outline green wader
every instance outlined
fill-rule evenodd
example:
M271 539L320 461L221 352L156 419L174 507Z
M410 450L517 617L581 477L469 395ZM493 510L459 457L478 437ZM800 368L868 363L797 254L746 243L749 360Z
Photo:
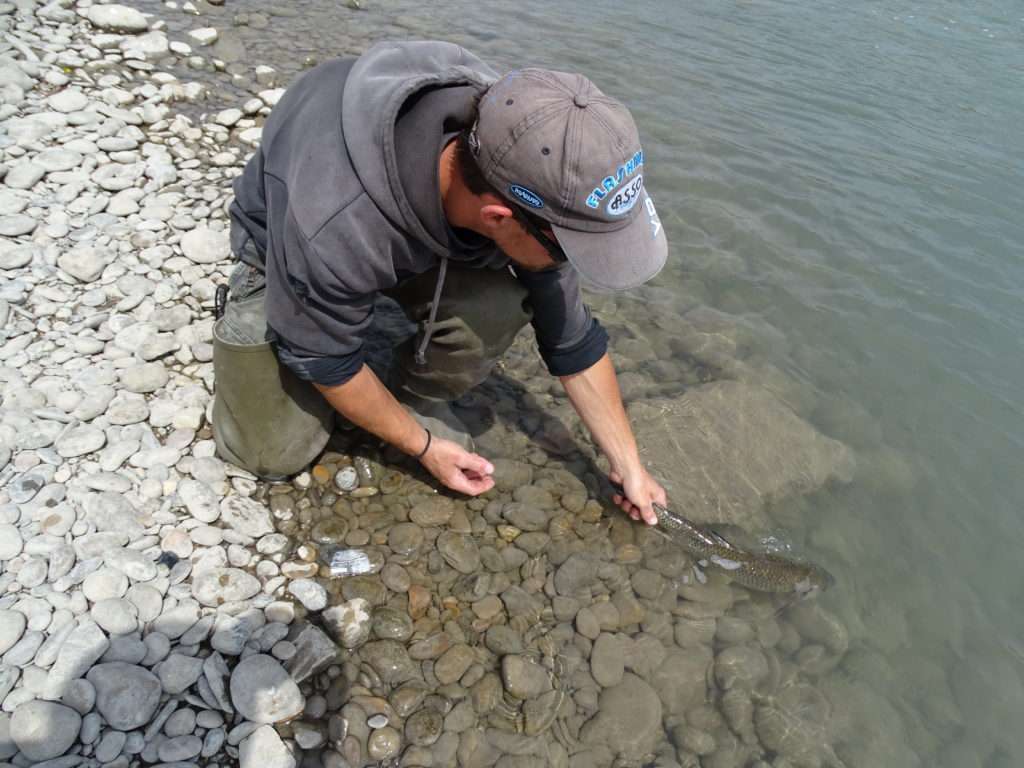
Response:
M264 306L265 282L261 271L241 262L230 277L229 298L223 315L213 326L215 387L212 427L220 457L268 480L284 478L303 470L323 451L334 426L334 410L310 382L298 379L287 367L279 363L268 337ZM526 291L508 270L448 268L425 356L426 365L417 365L413 358L423 338L438 276L437 268L408 280L385 294L399 303L408 318L418 325L418 333L398 346L387 382L398 399L415 409L455 399L481 383L532 315Z

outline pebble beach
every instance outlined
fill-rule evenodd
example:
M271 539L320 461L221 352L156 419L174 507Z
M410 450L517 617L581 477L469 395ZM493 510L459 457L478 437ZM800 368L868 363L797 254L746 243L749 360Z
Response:
M0 766L235 766L267 768L371 766L613 766L805 768L907 764L898 715L878 694L830 673L844 663L870 676L875 658L851 652L846 623L818 600L781 609L780 600L730 585L725 574L703 573L672 542L620 515L608 501L599 459L555 381L544 373L529 333L518 338L495 375L458 405L496 471L497 489L473 501L447 494L417 468L358 432L339 432L315 466L286 484L269 485L217 458L209 424L214 385L211 343L215 292L234 268L227 234L231 184L259 141L261 123L284 91L273 68L254 66L238 104L218 103L207 82L183 80L164 64L203 58L219 34L198 16L190 33L174 38L161 20L121 4L0 2L0 708ZM857 464L850 448L819 433L796 414L806 393L776 370L738 359L742 332L648 288L653 321L674 327L673 338L654 345L615 320L615 298L594 299L610 316L626 399L651 463L673 480L673 498L699 521L764 526L766 505L851 481ZM673 471L678 451L707 463ZM763 439L750 444L740 428L753 422ZM213 60L206 75L233 77Z

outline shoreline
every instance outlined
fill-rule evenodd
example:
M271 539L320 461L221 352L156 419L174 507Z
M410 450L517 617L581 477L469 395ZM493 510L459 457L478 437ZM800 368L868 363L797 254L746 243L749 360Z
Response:
M604 510L590 446L538 367L531 339L520 337L507 358L523 384L491 379L462 406L484 422L489 401L498 415L481 438L497 458L499 488L483 499L450 499L400 468L385 465L372 447L342 438L318 465L286 485L268 487L216 458L208 426L213 384L211 335L214 291L233 267L226 235L230 183L258 139L258 124L282 93L268 68L254 70L259 91L197 123L176 111L200 106L207 85L177 80L153 61L201 54L214 34L170 41L163 22L110 6L59 7L14 3L5 17L18 23L5 31L15 58L0 58L6 143L1 201L0 374L4 408L0 431L0 759L63 768L84 765L356 766L399 758L408 766L628 765L655 756L666 766L713 754L722 766L770 751L782 754L821 747L785 741L773 728L781 710L738 698L736 721L717 710L728 691L800 678L793 705L829 703L800 674L816 677L837 666L848 648L842 623L815 603L791 621L775 621L773 602L715 580L695 584L688 560L648 531ZM797 456L821 462L803 493L850 474L852 459L764 395L666 361L661 375L684 379L712 432L736 409L763 415ZM665 419L664 392L624 356L627 389L639 403L634 418ZM756 521L761 500L736 490L727 476L710 474L735 519ZM688 346L742 374L718 331L691 327ZM333 579L318 550L357 549L367 561L363 574ZM634 360L670 356L635 341ZM771 464L781 487L801 469Z

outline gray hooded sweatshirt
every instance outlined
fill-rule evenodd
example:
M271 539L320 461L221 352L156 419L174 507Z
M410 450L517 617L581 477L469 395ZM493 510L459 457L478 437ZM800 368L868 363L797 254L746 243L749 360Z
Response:
M301 378L329 386L344 383L363 366L363 333L371 322L375 295L446 260L468 267L505 268L510 261L492 242L465 230L454 231L445 219L438 185L438 161L441 150L472 118L474 100L497 76L487 65L457 45L440 42L379 43L357 59L330 60L302 75L290 86L264 125L261 145L234 184L235 200L230 208L232 249L240 259L266 272L266 316L279 359ZM568 266L543 272L517 271L516 276L528 290L539 349L552 375L567 375L587 369L607 351L607 335L582 301L578 274Z

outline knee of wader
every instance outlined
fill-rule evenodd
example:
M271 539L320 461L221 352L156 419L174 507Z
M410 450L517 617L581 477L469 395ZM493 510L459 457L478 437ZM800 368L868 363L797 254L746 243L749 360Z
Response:
M496 357L502 354L512 342L517 334L532 318L527 291L511 274L504 270L497 271L481 270L482 274L465 290L452 295L452 315L467 335L474 339L485 357Z

